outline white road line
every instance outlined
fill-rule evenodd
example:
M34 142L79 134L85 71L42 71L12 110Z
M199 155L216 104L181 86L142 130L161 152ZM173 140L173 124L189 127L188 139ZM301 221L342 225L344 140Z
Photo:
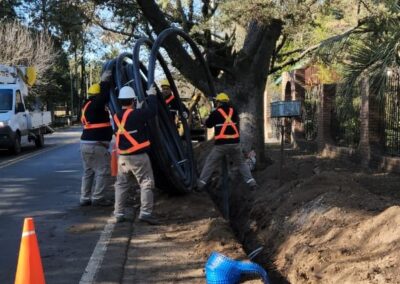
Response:
M80 280L79 284L90 284L94 282L97 273L101 265L111 237L114 229L115 225L113 218L109 218L106 225L103 230L93 252L86 268Z
M7 161L0 163L0 169L1 169L14 164L31 158L39 155L43 153L50 152L48 151L54 150L67 145L68 144L62 144L64 145L60 145L53 147L51 147L48 149L43 150L35 152L31 154L28 154L18 158L16 158L10 161Z

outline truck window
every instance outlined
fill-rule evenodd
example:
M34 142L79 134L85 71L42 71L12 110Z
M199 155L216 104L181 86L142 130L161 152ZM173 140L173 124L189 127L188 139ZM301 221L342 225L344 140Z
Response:
M8 111L12 110L13 94L13 90L11 89L0 89L0 111Z
M15 109L15 113L24 112L25 112L25 108L23 103L22 100L21 94L20 91L16 91L16 98Z

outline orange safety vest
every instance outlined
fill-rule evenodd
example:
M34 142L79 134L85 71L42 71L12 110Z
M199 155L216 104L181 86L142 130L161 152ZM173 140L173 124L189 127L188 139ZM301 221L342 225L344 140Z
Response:
M93 129L100 128L111 127L111 123L110 122L100 123L93 123L93 124L88 122L85 115L87 109L91 103L91 101L88 101L85 105L82 110L81 121L84 127L84 129Z
M123 115L122 120L120 121L115 113L114 118L115 122L118 129L116 135L116 142L117 150L118 154L131 154L142 149L147 147L150 146L150 141L146 141L141 143L137 142L133 137L127 130L126 132L125 125L129 114L133 112L133 109L127 109ZM132 146L129 148L125 150L120 150L119 146L120 138L121 134L122 135L130 142Z
M165 100L165 101L168 106L175 97L173 94Z
M214 140L225 139L231 139L238 138L240 137L238 129L236 125L232 120L233 112L233 108L229 108L229 114L226 114L224 110L221 108L217 108L218 112L222 115L225 120L222 126L221 130L219 134L215 136ZM225 134L225 132L228 126L232 127L235 133L233 134Z

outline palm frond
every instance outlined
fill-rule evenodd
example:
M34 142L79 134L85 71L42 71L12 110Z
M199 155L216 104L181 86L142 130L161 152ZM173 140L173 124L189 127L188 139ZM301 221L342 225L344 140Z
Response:
M369 37L355 43L348 56L344 68L344 86L346 90L351 91L354 87L358 85L363 78L367 78L370 83L370 89L371 93L379 98L382 98L384 94L387 82L387 72L398 67L397 61L398 55L398 43L400 39L400 33L395 29L384 34L382 32L378 37L375 35L370 35Z

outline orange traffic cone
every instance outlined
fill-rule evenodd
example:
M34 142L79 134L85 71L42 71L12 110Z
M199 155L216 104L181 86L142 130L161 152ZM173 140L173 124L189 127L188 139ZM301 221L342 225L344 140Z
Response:
M25 218L20 248L17 269L15 281L15 284L44 284L45 282L44 274L37 239L34 226L33 218Z
M114 145L111 154L111 176L116 177L118 173L118 156L117 151L115 143Z

